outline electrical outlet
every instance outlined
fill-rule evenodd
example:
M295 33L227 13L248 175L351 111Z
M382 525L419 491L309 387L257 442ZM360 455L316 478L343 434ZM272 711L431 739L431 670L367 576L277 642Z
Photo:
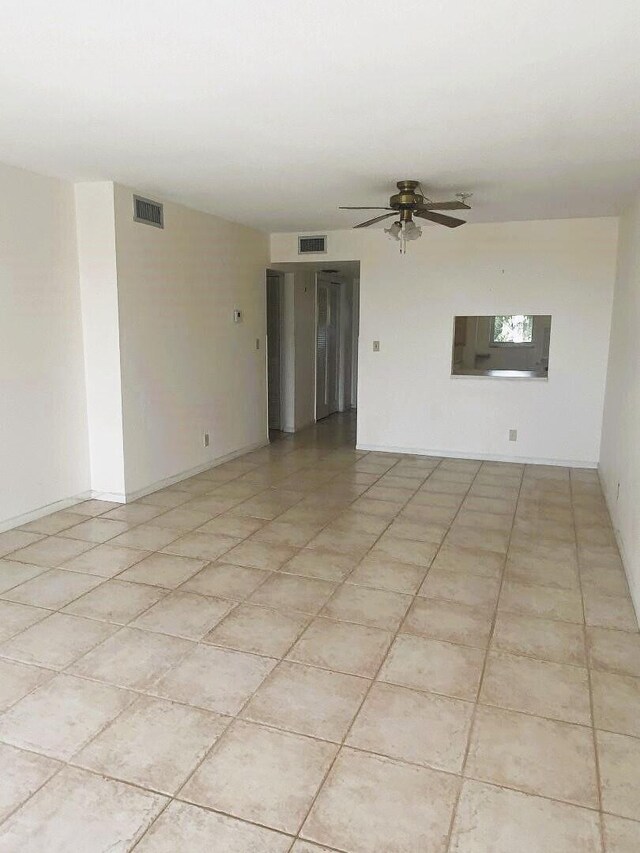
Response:
M510 429L509 432L509 441L512 442L516 442L518 433L517 429Z
M374 340L373 343L373 352L379 352L380 350L380 341Z
M210 443L210 436L208 432L204 432L206 433L203 433L203 446L205 447L209 447Z

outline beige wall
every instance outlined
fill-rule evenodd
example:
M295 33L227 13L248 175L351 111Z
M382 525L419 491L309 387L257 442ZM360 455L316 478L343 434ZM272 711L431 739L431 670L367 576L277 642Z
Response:
M73 186L67 183L0 164L0 414L0 529L9 527L57 502L67 502L89 489L89 477L81 315L77 268Z
M0 267L0 383L0 473L8 488L0 489L0 527L10 527L59 502L68 503L91 492L119 501L266 442L265 272L268 262L268 237L263 233L176 205L165 204L165 230L132 222L132 191L109 182L85 183L73 185L0 165L1 230ZM243 310L243 323L233 323L234 308ZM210 447L203 446L203 432L210 433Z
M132 190L115 185L115 218L119 305L126 492L129 496L227 455L265 443L267 436L265 337L266 271L268 264L268 236L262 233L176 204L165 203L163 230L132 221ZM239 325L233 322L233 309L242 309L244 319ZM210 447L203 447L203 432L210 432Z
M600 467L602 483L623 558L636 611L640 615L640 195L621 218L617 273L614 295L610 350L604 411Z

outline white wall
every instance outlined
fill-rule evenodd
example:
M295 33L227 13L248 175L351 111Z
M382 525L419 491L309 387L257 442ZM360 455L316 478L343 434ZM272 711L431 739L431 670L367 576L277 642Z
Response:
M267 442L265 333L266 329L266 269L268 265L268 235L176 204L165 203L163 230L132 221L132 190L115 185L115 217L120 329L126 493L130 496L227 455ZM234 307L243 311L243 323L233 324ZM210 432L210 448L203 447L202 434Z
M360 260L360 329L358 393L358 443L361 447L588 465L598 462L617 235L617 219L606 218L467 225L455 231L427 226L420 240L410 244L404 257L380 229L337 231L328 233L328 251L321 262ZM549 380L513 380L450 376L453 316L496 313L552 314ZM284 264L297 258L297 234L274 234L271 239L271 262ZM508 442L508 430L518 429L518 442ZM372 353L372 340L381 340L381 352Z
M636 611L640 616L640 195L621 219L617 274L614 295L611 339L605 401L600 464L601 479L625 566Z
M89 466L87 445L82 333L77 267L73 188L71 184L0 164L0 530L10 527L46 506L71 499L89 489Z
M92 490L103 497L121 499L125 492L125 481L118 298L118 286L115 233L114 184L109 182L75 184L78 254L84 345L88 430Z

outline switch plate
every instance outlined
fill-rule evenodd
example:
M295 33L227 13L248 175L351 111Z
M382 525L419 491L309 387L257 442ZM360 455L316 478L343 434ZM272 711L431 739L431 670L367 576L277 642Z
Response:
M233 315L234 317L234 323L241 323L243 319L243 314L241 310L239 309L234 309Z
M509 432L509 441L512 442L516 442L518 433L517 429L510 429Z
M374 340L373 343L373 352L379 352L380 350L380 341L376 340Z

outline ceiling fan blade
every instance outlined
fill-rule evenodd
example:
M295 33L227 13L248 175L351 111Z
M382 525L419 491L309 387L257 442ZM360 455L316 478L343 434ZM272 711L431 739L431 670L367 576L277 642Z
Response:
M355 206L341 206L337 209L356 210L394 210L394 208L386 207L371 207L363 206L365 207Z
M393 216L397 215L396 211L392 211L394 212L384 214L380 216L376 217L354 226L354 228L362 228L376 223Z
M426 202L421 205L419 209L434 210L466 210L471 209L469 205L460 201L450 201L448 202Z
M466 223L465 221L453 217L447 216L423 209L421 209L414 212L415 216L443 225L450 228L454 228Z

